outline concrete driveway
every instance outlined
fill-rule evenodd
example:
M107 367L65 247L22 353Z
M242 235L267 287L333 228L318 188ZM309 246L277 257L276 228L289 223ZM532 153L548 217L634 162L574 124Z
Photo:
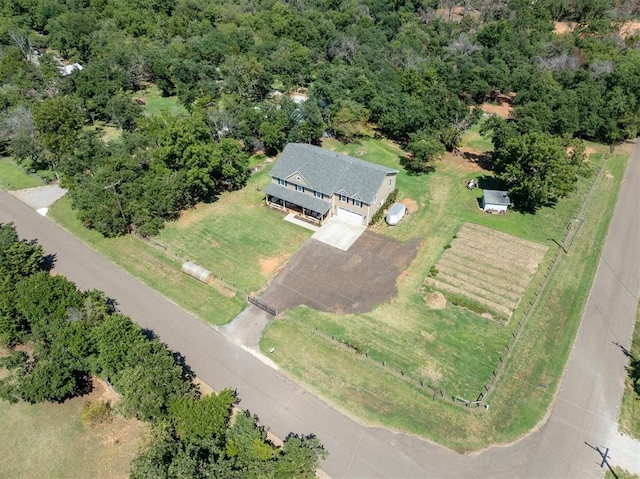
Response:
M323 224L323 226L311 237L316 240L344 251L348 251L349 249L366 229L366 226L360 225L347 219L333 216Z

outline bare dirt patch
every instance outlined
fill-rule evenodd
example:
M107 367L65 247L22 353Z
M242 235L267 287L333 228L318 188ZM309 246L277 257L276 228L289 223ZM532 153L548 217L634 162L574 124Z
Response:
M591 147L586 147L585 150L585 154L588 158L591 154L593 154L597 153L597 150L595 148Z
M260 258L259 260L262 274L268 276L274 273L281 264L283 264L286 259L286 255L281 255L276 257L266 258Z
M623 38L626 38L640 33L640 21L635 20L633 21L628 21L622 24L618 29L618 31ZM561 35L573 32L578 25L576 22L555 22L554 27L554 33L560 35Z
M420 243L418 239L403 243L366 230L348 251L343 251L310 238L305 243L271 282L260 299L280 312L301 305L306 305L316 310L334 313L359 313L369 311L376 305L390 300L397 294L396 281L416 255Z
M608 170L605 174L606 179L608 180L612 180L614 177Z
M578 24L574 22L555 22L554 27L554 33L560 35L561 35L572 32L575 27Z
M480 106L483 112L489 114L494 114L500 117L505 119L509 118L509 116L513 108L510 103L503 101L496 103L484 103Z
M470 147L461 147L459 150L460 155L450 155L453 157L449 159L450 164L454 165L463 171L474 173L484 172L487 171L488 154L480 152Z
M508 321L516 308L545 254L548 247L475 224L467 223L461 227L451 245L445 252L435 266L438 271L437 275L425 279L425 284L437 291L456 296L463 296L473 302L482 306L481 316L493 319L501 318Z
M430 293L425 296L425 302L430 309L442 309L446 308L447 302L446 297L440 291L435 291Z
M410 198L404 198L399 202L402 204L406 206L408 212L410 213L414 213L418 210L418 206L416 201Z

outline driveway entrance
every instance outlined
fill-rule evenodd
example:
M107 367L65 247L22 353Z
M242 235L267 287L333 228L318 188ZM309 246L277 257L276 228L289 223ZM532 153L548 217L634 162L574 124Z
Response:
M359 224L350 219L334 216L327 220L324 224L311 238L339 249L343 251L347 251L366 229L366 226Z

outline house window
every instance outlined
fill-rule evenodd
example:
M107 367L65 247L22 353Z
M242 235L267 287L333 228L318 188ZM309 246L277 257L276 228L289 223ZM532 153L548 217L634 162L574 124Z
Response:
M316 192L315 190L314 195L316 198L320 198L320 200L323 196L321 192L317 191Z
M278 180L278 184L283 186L287 186L287 181L285 179L279 178Z
M348 203L348 197L346 195L342 195L341 193L340 197L340 201L346 203Z
M354 206L359 207L361 207L361 201L356 199L354 199L353 202Z
M303 192L304 192L304 187L300 185L296 185L296 191Z

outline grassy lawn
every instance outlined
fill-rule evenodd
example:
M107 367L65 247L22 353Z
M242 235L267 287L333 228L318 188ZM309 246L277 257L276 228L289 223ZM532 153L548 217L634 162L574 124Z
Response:
M640 439L640 397L633 389L632 382L627 375L622 401L619 418L620 429L627 434L637 439ZM640 358L640 304L639 306L636 318L636 323L632 340L632 344L630 350L630 354L635 358Z
M229 298L215 289L197 281L181 273L182 260L171 256L135 237L129 236L107 239L96 232L85 228L77 218L68 198L64 197L56 202L50 209L48 215L51 219L101 254L144 282L149 286L208 323L215 324L225 324L243 309L245 302L244 298L239 295Z
M90 428L86 428L79 419L85 398L77 398L61 404L46 403L33 405L23 403L11 404L5 401L0 401L0 423L2 427L0 438L0 451L4 451L0 456L0 478L14 479L25 478L56 478L65 479L94 477L120 479L128 477L130 461L136 456L140 426L137 421L126 421L119 417L114 417L111 423Z
M34 174L29 174L12 159L7 157L0 158L0 188L7 190L15 190L39 186L43 186L44 184L43 180L38 176Z
M181 104L176 96L167 97L163 97L158 87L154 85L151 85L141 92L140 96L146 100L145 112L149 115L158 115L162 109L167 109L172 115L186 114L187 112L186 108Z
M50 208L49 217L100 253L179 305L211 324L223 324L234 318L246 305L245 294L260 290L312 232L283 221L283 214L264 207L261 189L269 180L266 169L254 174L246 187L239 191L224 193L213 203L200 205L184 213L180 220L167 224L165 229L153 240L161 247L155 247L134 236L107 239L82 225L71 208L69 198L62 198ZM191 260L212 271L216 278L213 288L181 274L181 264L187 260Z
M490 138L485 138L480 135L479 131L484 121L484 117L479 121L477 122L468 129L463 136L463 144L468 147L473 149L480 153L487 152L493 150L493 145L490 140Z
M195 209L187 211L179 221L167 225L154 240L162 244L175 256L194 261L208 269L229 286L245 294L260 290L273 275L313 232L284 221L282 213L264 207L262 188L271 180L266 168L252 176L247 186L243 190L222 194L216 202L198 205Z
M430 385L448 395L475 400L497 368L511 334L515 332L522 317L523 303L507 326L502 326L450 305L444 310L428 310L420 290L423 280L463 222L472 222L549 246L549 250L532 284L539 284L544 271L557 248L550 239L561 240L568 223L581 204L594 178L581 180L578 192L551 208L543 208L535 216L510 212L506 215L489 215L479 211L476 200L481 194L480 190L469 191L463 186L470 177L486 174L458 157L449 157L437 166L437 173L420 176L409 175L399 165L400 150L390 143L368 140L345 146L331 139L325 143L326 147L392 167L400 171L397 181L401 198L412 198L419 208L395 228L377 225L377 232L403 240L418 236L423 240L415 260L398 281L398 295L392 302L379 306L369 313L355 316L331 315L302 307L285 313L282 319L271 323L261 345L263 351L275 347L277 352L273 357L284 370L345 411L370 423L408 431L462 451L476 450L490 444L510 441L527 432L542 418L553 397L579 323L617 196L627 159L626 154L610 157L583 212L585 220L568 255L562 256L537 306L523 328L520 340L512 351L495 388L488 397L489 410L466 409L434 398ZM590 157L596 168L603 160L603 147ZM344 344L355 344L368 354L359 354ZM531 290L525 296L523 304L533 295Z

